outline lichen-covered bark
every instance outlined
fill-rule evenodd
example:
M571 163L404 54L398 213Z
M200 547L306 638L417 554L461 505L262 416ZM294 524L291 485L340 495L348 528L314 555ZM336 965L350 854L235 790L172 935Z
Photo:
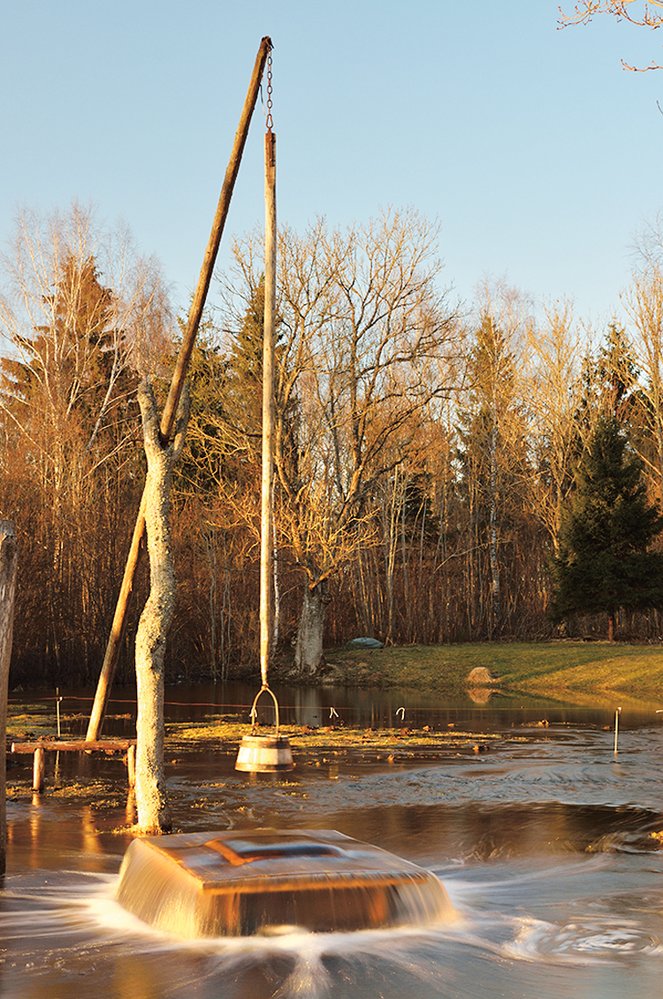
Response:
M169 516L173 465L180 451L186 420L184 414L180 417L174 444L164 445L160 437L157 409L150 383L145 379L139 387L138 396L142 416L147 469L145 496L145 516L150 568L150 592L141 616L137 632L135 653L137 692L136 804L139 829L144 832L165 832L171 828L164 773L164 665L167 637L174 611L176 582L171 547Z

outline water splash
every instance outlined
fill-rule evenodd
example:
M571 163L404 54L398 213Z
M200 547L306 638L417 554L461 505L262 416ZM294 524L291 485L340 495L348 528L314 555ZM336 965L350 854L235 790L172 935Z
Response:
M663 952L660 937L648 920L589 913L556 923L533 915L512 916L504 904L484 910L482 894L500 898L509 878L470 882L459 877L450 883L450 896L461 917L456 923L332 933L287 932L277 936L223 937L182 940L150 927L126 911L116 900L117 877L67 875L65 883L43 886L37 872L28 879L13 879L4 897L0 923L9 950L5 972L32 983L24 993L9 977L8 995L39 997L74 993L74 983L90 980L90 989L75 985L78 998L98 996L99 983L109 975L132 982L132 990L108 994L165 997L199 996L208 999L219 994L235 999L251 994L256 999L340 999L381 995L394 999L412 990L430 997L478 995L488 991L495 976L508 975L508 981L521 983L525 993L543 966L559 969L539 995L545 998L562 994L567 974L580 975L605 967L614 978L616 966L652 960L652 976ZM519 889L529 892L537 887L535 876L513 874ZM558 883L562 867L538 872L540 886L551 879ZM581 864L572 864L568 879L582 888ZM149 992L134 981L137 966L151 983ZM597 875L603 858L590 858L588 876ZM477 980L465 992L459 983L468 979L468 968ZM52 983L60 976L70 991L57 991Z
M614 926L614 918L558 925L535 919L523 919L514 941L504 947L504 953L517 959L540 963L567 963L585 965L595 963L609 963L636 955L659 956L663 954L663 943L634 920L623 921L619 926Z
M119 875L118 901L130 912L157 928L184 938L261 934L284 935L291 928L328 932L408 925L422 925L456 918L447 894L439 880L425 869L370 844L363 843L332 830L288 830L260 829L242 832L191 833L134 840L125 855Z

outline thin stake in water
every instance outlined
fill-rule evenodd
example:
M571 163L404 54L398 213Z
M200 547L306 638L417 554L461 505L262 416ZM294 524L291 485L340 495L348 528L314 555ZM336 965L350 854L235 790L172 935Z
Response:
M622 708L621 706L616 708L615 713L614 743L614 750L613 750L615 757L618 753L618 748L619 726L619 719Z
M56 720L57 738L60 739L61 737L61 728L60 709L60 705L62 698L60 695L58 686L56 689Z

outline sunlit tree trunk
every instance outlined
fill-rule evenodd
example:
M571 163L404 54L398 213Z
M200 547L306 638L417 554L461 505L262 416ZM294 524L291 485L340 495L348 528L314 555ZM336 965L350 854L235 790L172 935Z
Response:
M176 583L172 556L169 517L173 466L180 449L186 421L185 416L180 417L174 445L164 444L161 440L157 407L149 382L145 381L140 386L138 396L142 414L147 470L145 494L145 516L150 567L150 594L141 615L136 637L137 727L136 780L136 801L139 827L142 831L155 833L167 831L171 825L167 799L164 768L164 666L167 637L174 611Z
M323 640L325 613L328 600L326 582L322 581L313 587L305 587L302 610L299 622L295 651L295 673L303 678L314 676L318 670L323 658Z

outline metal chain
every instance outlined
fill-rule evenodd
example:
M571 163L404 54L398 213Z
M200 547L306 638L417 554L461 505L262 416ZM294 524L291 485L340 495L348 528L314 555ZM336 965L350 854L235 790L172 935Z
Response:
M266 128L268 132L271 132L273 128L273 122L272 111L273 103L272 96L273 92L272 77L272 56L270 51L267 62L267 91L266 114Z

